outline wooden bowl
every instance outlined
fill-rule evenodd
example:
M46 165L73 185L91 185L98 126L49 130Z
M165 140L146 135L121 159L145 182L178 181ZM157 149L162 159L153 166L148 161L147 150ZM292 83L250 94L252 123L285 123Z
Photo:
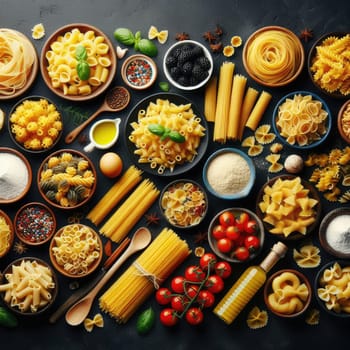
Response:
M7 299L7 292L1 292L0 294L1 298L5 305L18 316L29 317L46 315L48 311L55 301L58 293L58 281L55 273L48 263L35 257L24 257L11 262L4 270L1 285L8 284L7 276L14 273L19 275L20 280L26 287L25 281L26 275L30 281L31 277L34 283L39 278L45 278L45 283L43 284L35 283L35 289L28 288L30 289L28 293L23 292L23 297L18 296L20 292L24 290L25 287L15 292L10 291L16 287L11 287L11 282L9 285L9 295L16 293L19 304L13 304L11 299ZM29 302L29 306L24 308L27 304L25 296L29 294L32 295L32 301ZM36 298L40 302L46 302L42 306L34 301ZM22 272L17 272L20 268ZM27 268L26 264L30 264ZM42 296L47 294L47 297Z
M39 168L37 175L37 183L40 194L48 204L60 209L75 209L85 205L91 198L95 192L97 184L97 175L94 164L87 156L77 150L69 149L63 149L54 152L45 158ZM71 175L64 176L68 171ZM65 181L61 178L62 176L65 177ZM57 173L62 175L57 177Z
M32 43L29 38L22 33L16 30L12 29L4 28L0 28L0 32L8 31L12 32L16 37L20 37L28 46L28 50L33 53L34 60L31 66L28 70L24 85L16 89L11 93L5 95L0 93L0 101L3 100L13 99L18 97L25 93L31 87L35 80L39 69L39 61L36 49Z
M29 245L36 246L44 244L50 240L56 230L56 219L52 210L45 204L38 202L31 202L22 206L16 213L14 221L14 227L16 235L22 242Z
M13 170L16 174L16 177L13 177L13 174L6 175L6 173L2 174L2 179L5 181L1 184L0 193L0 204L10 204L18 201L22 199L28 192L31 186L32 180L32 171L30 163L24 155L18 151L14 149L6 147L0 147L0 165L4 162L13 166ZM7 187L9 192L2 192L5 187L5 182L7 183ZM6 159L2 158L2 155L6 156Z
M110 85L115 77L117 65L117 59L115 50L113 45L106 34L105 34L99 29L91 25L80 23L72 23L59 28L47 39L42 49L40 60L40 68L44 81L49 89L59 97L73 101L85 101L90 100L104 93ZM52 50L52 44L56 42L59 37L68 37L72 31L76 29L85 34L92 31L95 35L103 37L104 41L108 46L108 52L106 55L109 59L111 63L108 68L109 72L106 80L98 85L87 79L87 86L90 86L91 92L75 94L74 93L70 94L66 93L63 89L63 85L59 83L59 87L54 87L53 83L48 71L49 62L47 56L47 52ZM73 79L77 82L75 83L69 79L69 82L64 84L73 86L82 83L73 70ZM75 49L77 45L76 43L71 45L72 51L72 58L76 59ZM90 63L90 78L93 77L96 70ZM82 42L83 38L78 38L78 44ZM88 53L88 61L93 55ZM83 47L87 47L87 43L86 45Z
M8 234L6 238L2 243L0 253L0 258L2 258L7 255L11 248L14 240L14 232L12 220L10 218L4 211L0 209L0 223L5 223L8 227ZM0 231L0 236L3 236L3 232L4 228L3 227Z
M339 133L343 140L349 144L350 142L350 99L348 99L341 107L338 113L337 121L337 125Z
M99 266L103 256L103 245L98 233L88 226L80 224L71 224L63 227L58 230L53 237L50 244L49 251L50 259L52 264L57 271L64 276L71 278L83 278L93 273ZM67 260L67 264L59 259L65 254ZM67 265L71 265L72 269L74 264L77 264L76 268L72 270L67 267ZM74 258L73 253L77 253L74 255L84 254L80 257ZM84 261L87 263L86 267L82 266ZM71 243L73 239L75 243ZM81 261L79 263L77 259Z
M278 239L285 240L296 240L304 238L312 233L316 228L319 222L321 215L322 208L321 207L321 201L317 191L310 183L304 180L297 176L293 175L281 175L273 178L266 182L260 190L257 197L256 208L256 213L264 224L265 230ZM287 234L271 232L276 226L265 220L265 214L262 210L260 205L263 201L263 197L265 193L265 189L268 187L272 187L277 181L292 180L297 179L295 178L300 178L300 183L304 189L308 190L308 197L312 199L317 201L316 205L313 207L314 211L314 215L310 216L315 220L311 224L307 225L305 235L297 231L293 231ZM280 218L277 222L277 224L282 221ZM282 202L278 205L281 206Z
M48 98L41 96L30 96L22 99L13 106L8 117L8 128L10 136L14 143L22 150L34 154L47 152L53 149L59 141L63 132L63 119L57 105ZM20 119L23 115L28 113L28 121L27 125L23 125ZM41 106L40 113L35 112L31 107L36 108L40 105ZM21 132L26 131L27 136L21 139ZM28 124L29 122L36 125L30 130ZM40 126L44 117L47 124ZM48 133L53 131L57 131L56 135ZM20 130L16 133L16 127ZM53 120L49 122L50 118L54 118ZM38 131L41 130L40 137Z
M268 27L263 27L251 34L244 45L242 57L244 67L250 77L260 84L269 87L279 87L287 85L296 80L302 71L305 60L305 55L303 46L298 36L288 29L280 26L266 26ZM259 73L256 68L256 65L250 63L248 58L252 45L255 45L261 36L267 35L272 31L276 31L285 36L285 40L289 40L293 43L295 50L287 50L295 62L295 67L287 67L288 75L285 67L275 72L266 67L270 72L269 76L264 76ZM284 47L288 48L286 41L285 43L282 38L277 41ZM271 47L271 51L273 51L277 48L270 43ZM264 45L266 50L267 45ZM266 63L268 67L270 65Z
M291 269L284 269L274 273L274 274L269 277L264 286L264 300L267 307L271 312L280 317L287 318L294 318L303 314L309 306L312 298L312 287L306 276L297 270ZM296 299L292 299L296 297L299 301L301 305L293 310L293 304ZM276 302L279 298L284 299L283 302ZM304 287L298 287L304 284L306 287L306 291ZM279 293L285 293L285 296L279 295ZM286 276L285 282L280 283ZM288 277L292 277L292 279L286 278ZM290 307L290 311L286 310ZM276 306L274 306L275 302Z

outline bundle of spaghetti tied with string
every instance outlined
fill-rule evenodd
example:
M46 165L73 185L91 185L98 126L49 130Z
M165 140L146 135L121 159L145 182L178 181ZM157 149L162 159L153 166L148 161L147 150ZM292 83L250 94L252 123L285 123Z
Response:
M135 261L109 288L99 299L101 309L112 317L116 319L118 323L126 323L142 303L155 291L186 258L191 252L189 247L186 241L180 239L178 235L170 228L164 228L148 247Z

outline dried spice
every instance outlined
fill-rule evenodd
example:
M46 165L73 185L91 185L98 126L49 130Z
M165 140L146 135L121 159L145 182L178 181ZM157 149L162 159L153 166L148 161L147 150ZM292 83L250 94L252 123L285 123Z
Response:
M149 213L151 214L146 214L145 216L146 220L146 224L147 226L154 225L158 225L160 220L159 215L158 217L157 213Z
M27 251L27 247L23 242L19 241L14 244L14 248L12 249L18 254L22 254L26 252Z
M304 28L300 33L299 38L300 36L300 39L306 42L307 42L311 39L313 38L313 32L312 30L308 28Z
M215 31L215 35L218 37L221 37L223 34L223 30L221 26L220 25L216 25Z
M210 43L216 42L217 38L215 34L209 31L208 31L203 34L203 38Z
M212 52L217 53L217 52L221 52L223 48L223 46L221 42L214 44L210 44L210 48Z
M175 38L177 41L181 41L190 39L190 37L188 33L182 32L181 33L177 33L175 36Z
M197 244L199 244L203 242L207 241L208 237L208 232L206 231L204 232L200 232L196 234L194 238L194 242Z

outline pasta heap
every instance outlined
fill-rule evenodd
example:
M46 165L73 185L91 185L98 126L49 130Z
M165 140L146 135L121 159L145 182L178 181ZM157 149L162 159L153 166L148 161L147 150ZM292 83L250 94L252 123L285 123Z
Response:
M11 232L11 228L10 227L7 223L5 217L3 217L0 213L0 258L6 253L10 245Z
M72 30L67 32L63 36L59 36L52 43L49 50L45 54L48 63L47 70L53 87L62 91L64 95L88 95L101 85L107 81L110 71L111 64L110 49L103 36L97 34L91 30L82 33L77 27ZM76 46L81 45L86 49L87 55L87 61L90 67L90 77L84 81L79 78L77 71Z
M178 235L172 230L167 228L163 228L159 235L155 239L137 259L114 283L100 298L100 306L103 311L106 312L120 323L126 323L138 308L164 280L166 280L170 275L186 258L191 253L186 241L180 239Z
M271 29L257 34L255 36L247 48L246 55L246 59L247 65L254 76L261 81L271 84L278 83L282 83L286 82L292 78L298 70L302 61L302 52L298 44L298 39L291 33L284 31Z
M56 287L51 270L46 266L35 260L22 260L20 264L12 266L12 271L5 274L5 278L8 282L4 284L0 284L0 292L4 292L4 301L12 307L17 307L22 312L29 312L34 313L39 311L51 302L53 296L53 292Z
M99 260L101 253L101 243L96 233L87 226L79 224L66 225L55 235L51 244L51 250L57 264L64 269L64 271L71 275L79 277L79 276L87 274L91 268Z
M201 139L205 134L205 129L201 124L201 118L194 114L190 103L177 105L168 100L158 99L154 102L150 102L146 110L139 110L138 115L137 122L132 122L131 126L133 130L129 136L129 140L136 145L135 155L139 155L139 163L149 163L152 169L158 168L157 170L159 174L163 173L165 169L170 169L172 172L176 165L182 164L185 162L192 162L196 155ZM184 137L185 142L177 142L168 137L163 138L151 132L148 127L154 124L159 125L165 129L169 129L177 132Z
M276 124L281 136L285 138L288 143L292 145L297 144L300 146L304 146L312 143L320 139L326 133L327 129L326 122L329 114L322 108L322 102L313 98L311 95L307 95L295 94L292 99L288 98L278 107L278 114L276 118Z
M9 96L13 95L17 91L25 86L34 64L37 59L35 49L28 39L22 34L14 30L2 28L0 32L0 95Z
M156 187L149 179L144 179L138 186L121 205L114 213L104 224L100 229L100 233L106 236L115 242L120 242L128 233L135 224L151 206L158 197L160 192Z
M17 142L21 144L27 149L34 150L38 150L50 148L58 138L62 130L63 126L61 116L54 104L43 98L39 100L26 100L16 107L15 111L10 115L11 130Z
M321 45L316 46L316 54L312 61L312 64L310 70L313 74L314 81L323 89L329 92L339 92L343 95L346 96L350 94L350 80L349 76L350 72L350 60L349 56L350 44L350 34L340 37L330 36L322 41Z

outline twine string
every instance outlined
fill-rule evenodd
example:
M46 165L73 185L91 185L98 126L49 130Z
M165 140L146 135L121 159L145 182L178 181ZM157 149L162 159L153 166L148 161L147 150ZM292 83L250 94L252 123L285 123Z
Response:
M156 276L156 275L151 273L146 270L136 261L133 264L138 271L140 276L143 276L150 280L153 285L155 289L159 289L160 284L162 281L161 279Z

